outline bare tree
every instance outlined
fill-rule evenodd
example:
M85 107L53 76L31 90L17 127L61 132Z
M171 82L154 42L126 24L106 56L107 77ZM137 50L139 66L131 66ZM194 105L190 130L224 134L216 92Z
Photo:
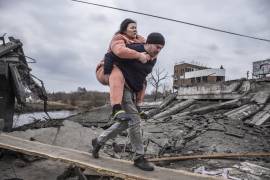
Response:
M162 93L164 99L169 93L170 95L170 87L169 86L166 82L162 84Z
M165 69L161 69L158 67L154 69L151 73L148 78L148 82L154 87L154 101L156 101L159 87L162 85L161 82L161 81L165 80L168 76L168 72L165 72Z

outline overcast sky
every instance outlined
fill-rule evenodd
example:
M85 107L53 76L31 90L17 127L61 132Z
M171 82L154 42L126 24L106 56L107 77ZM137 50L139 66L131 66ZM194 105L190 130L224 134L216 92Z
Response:
M138 32L145 37L152 32L161 32L166 37L166 46L159 55L157 67L164 68L172 75L174 64L184 60L188 62L195 61L213 68L217 68L223 65L226 70L226 79L230 80L245 77L247 70L251 71L253 61L270 58L270 43L211 31L178 23L115 10L78 3L68 0L0 0L0 35L5 34L19 38L23 42L25 54L38 60L36 64L31 64L33 74L43 80L49 92L64 91L75 91L79 86L84 87L88 90L108 91L108 88L100 84L95 78L95 68L98 62L103 58L113 34L117 31L122 20L126 18L131 18L137 21ZM249 1L245 0L228 0L224 1L208 0L155 0L88 0L89 2L102 4L156 15L234 32L262 38L270 39L270 0Z

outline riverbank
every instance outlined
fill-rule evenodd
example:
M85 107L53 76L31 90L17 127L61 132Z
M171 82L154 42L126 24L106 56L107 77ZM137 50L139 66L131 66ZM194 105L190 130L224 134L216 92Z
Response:
M44 103L42 102L34 102L36 103L31 102L33 103L27 103L26 106L22 107L16 104L15 108L15 112L17 113L21 113L38 112L43 112L44 110ZM74 111L72 110L77 110L80 109L76 106L72 106L72 105L59 102L52 101L48 101L47 106L47 111L54 111L67 110Z
M44 112L28 112L30 113L16 114L14 115L13 128L16 128L21 126L30 124L34 122L41 121L39 122L46 121L49 119L48 115ZM47 112L51 118L55 121L57 121L61 119L65 119L66 118L77 114L79 112L75 110L60 110L58 111L49 111Z

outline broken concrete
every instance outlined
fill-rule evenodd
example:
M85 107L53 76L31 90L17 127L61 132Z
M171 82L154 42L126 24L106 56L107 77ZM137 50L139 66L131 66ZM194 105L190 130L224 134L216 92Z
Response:
M63 126L56 128L50 127L52 128L44 128L36 130L19 131L11 132L10 134L14 136L19 137L26 139L33 139L40 142L59 146L64 147L81 150L84 151L88 151L92 148L90 144L92 138L94 138L103 130L92 127L94 128L89 128L83 127L79 124L71 121L63 121Z
M267 91L260 91L255 94L251 100L252 101L256 102L258 105L265 105L269 99L270 97L270 92L269 90Z
M241 94L249 91L250 87L250 83L249 81L241 80L232 80L234 81L218 82L214 84L212 83L207 83L197 84L196 86L180 87L178 89L178 99L191 99L189 98L196 99L227 99L227 100L231 99L235 99L241 97Z
M240 170L245 172L248 173L258 176L262 176L266 178L270 178L270 168L263 167L249 162L244 162L240 163L240 165L236 165L233 167L240 169Z
M270 104L267 105L259 112L250 119L251 120L246 122L247 124L256 125L258 126L263 124L265 122L270 120Z
M251 153L270 152L270 131L269 112L270 104L268 94L270 86L270 82L243 81L234 86L232 93L240 94L237 99L226 101L214 100L210 101L200 100L172 100L159 110L160 113L153 116L141 123L145 151L148 158L165 157L185 155L205 155L211 153L243 153L247 152ZM100 133L105 128L109 126L109 118L111 110L109 106L86 112L67 118L70 121L62 121L62 124L58 123L58 126L48 128L27 130L24 132L12 132L18 136L22 136L53 144L73 148L86 151L91 149L90 143L90 139ZM157 163L158 165L177 169L187 170L192 172L199 167L204 167L206 172L229 170L229 175L235 178L265 178L264 175L253 174L239 171L232 166L239 164L243 161L258 165L265 168L270 168L270 158L252 157L235 157L228 159L219 159L205 160L201 159L175 162ZM128 133L124 132L112 141L108 141L101 153L111 157L131 160L133 158L131 154L132 150L128 137ZM183 103L192 102L183 108ZM252 126L248 125L248 122L253 122ZM44 125L40 125L40 127L47 127ZM175 107L181 107L180 110ZM2 165L0 160L0 167Z
M190 109L192 110L181 113L175 115L177 116L183 116L193 114L204 114L215 111L222 109L231 109L237 107L238 107L243 104L244 104L246 100L244 99L236 98L238 99L228 101L226 102L215 104L199 108L195 109Z
M233 110L226 113L224 114L227 116L232 119L239 120L243 120L257 113L261 108L262 110L262 106L260 106L256 104L246 104L248 105L244 105L238 108Z
M151 109L145 113L147 117L151 117L157 114L163 110L167 110L165 109L174 99L175 101L175 99L177 95L178 94L174 93L170 95L166 98L164 100L157 108L153 108Z
M192 99L191 99L184 101L178 104L177 104L169 109L158 114L152 117L154 119L156 119L171 115L175 114L184 109L188 107L196 101Z

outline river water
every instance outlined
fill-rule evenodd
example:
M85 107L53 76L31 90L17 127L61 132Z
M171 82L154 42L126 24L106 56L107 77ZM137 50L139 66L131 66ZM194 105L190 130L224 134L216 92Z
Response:
M35 118L36 119L46 120L43 118L48 118L46 114L43 112L32 112L34 113L17 114L14 115L14 120L13 127L17 127L34 122ZM63 110L61 111L50 111L48 112L51 118L56 119L60 118L64 118L68 117L77 113L77 111L73 111Z

